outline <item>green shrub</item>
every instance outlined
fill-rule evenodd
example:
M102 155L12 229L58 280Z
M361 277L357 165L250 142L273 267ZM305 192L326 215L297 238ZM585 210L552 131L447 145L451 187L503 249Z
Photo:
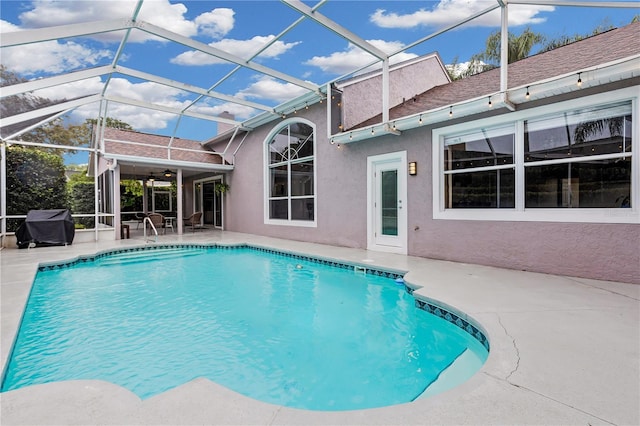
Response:
M14 145L7 147L6 153L7 175L7 215L26 215L29 210L40 209L69 209L69 203L66 188L65 168L62 156L34 148ZM15 232L23 220L19 219L9 219L7 223L7 231Z

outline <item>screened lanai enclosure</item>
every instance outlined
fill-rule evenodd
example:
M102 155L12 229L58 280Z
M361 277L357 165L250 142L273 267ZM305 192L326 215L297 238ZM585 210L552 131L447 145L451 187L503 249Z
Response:
M167 9L152 1L140 0L123 2L114 14L73 22L33 22L20 28L4 19L0 43L2 61L0 143L0 247L16 244L14 234L30 210L70 209L75 222L77 242L126 238L124 228L137 229L150 213L162 214L161 231L185 233L184 220L199 212L199 228L225 229L225 200L234 195L233 169L243 161L242 148L248 134L262 126L296 116L297 112L322 103L326 126L318 143L339 145L390 135L435 121L455 109L459 117L488 102L486 98L454 102L424 114L419 111L400 120L390 120L389 110L400 102L389 82L392 65L436 52L476 41L458 39L456 29L475 23L500 33L500 88L487 99L494 108L515 109L509 96L524 96L524 87L508 93L507 44L511 26L523 25L517 20L526 12L531 19L539 13L552 13L556 7L611 11L638 8L638 2L525 0L479 0L453 21L433 29L415 31L413 42L383 44L378 38L394 39L397 29L378 29L380 37L357 35L350 25L374 20L374 16L345 14L343 1L205 2L170 3ZM316 195L313 168L321 162L304 136L281 152L276 149L294 125L282 128L267 144L274 147L268 167L269 195L265 203L276 218L314 220ZM340 83L374 71L381 73L369 90L376 98L367 111L343 111ZM278 20L265 20L255 29L239 15L234 23L232 7L251 7L254 15L262 8L278 9ZM255 32L243 42L225 36L221 18ZM38 73L27 71L26 62L39 62L38 51L56 51L62 62L42 65ZM175 11L187 6L201 13L179 29L171 23ZM331 77L315 81L314 69L326 67L322 60L339 59ZM96 2L65 2L69 12L97 7ZM152 50L157 57L168 54L163 62L139 60L140 49ZM135 131L127 120L135 120L162 132ZM414 9L431 9L434 2L401 2ZM304 44L296 40L312 31L322 35ZM181 66L197 66L198 73L183 72ZM239 81L247 82L240 90L231 85ZM328 56L331 47L341 55ZM376 122L362 122L379 114ZM542 98L544 86L543 81L538 88ZM292 53L279 60L284 51Z

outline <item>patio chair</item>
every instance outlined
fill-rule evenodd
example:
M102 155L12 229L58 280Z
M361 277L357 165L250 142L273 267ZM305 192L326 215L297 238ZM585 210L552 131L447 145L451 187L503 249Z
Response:
M139 229L139 225L143 223L146 216L146 214L142 213L135 213L135 219L137 222L136 230L137 229Z
M187 218L183 219L183 222L185 226L191 226L192 230L192 232L194 232L196 226L200 226L201 216L202 216L202 212L196 212Z
M160 228L162 228L164 234L165 233L166 233L165 223L165 219L163 215L158 213L149 213L148 216L151 222L159 233Z

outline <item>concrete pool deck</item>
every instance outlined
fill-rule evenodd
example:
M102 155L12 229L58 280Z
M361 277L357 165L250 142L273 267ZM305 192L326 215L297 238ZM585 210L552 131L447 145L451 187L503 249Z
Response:
M270 238L229 232L197 232L193 234L160 236L157 243L186 242L248 243L348 262L409 271L405 278L408 283L422 287L414 291L416 296L438 301L465 313L477 321L487 332L491 345L490 355L482 369L467 382L442 394L405 404L368 410L333 412L306 411L268 404L242 396L205 379L198 379L143 401L126 389L102 381L74 381L32 386L0 394L0 424L5 425L26 424L228 424L273 425L370 424L393 425L430 424L640 424L640 286L636 285L517 271ZM145 244L143 240L126 240L24 250L9 248L0 250L1 366L4 370L38 264L72 258L114 248Z

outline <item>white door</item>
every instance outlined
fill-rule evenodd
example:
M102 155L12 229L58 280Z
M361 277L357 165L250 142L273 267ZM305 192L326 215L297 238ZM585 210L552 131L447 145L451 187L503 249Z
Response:
M406 206L407 192L406 186L407 176L406 151L401 152L368 157L368 249L372 250L407 254L407 210Z

